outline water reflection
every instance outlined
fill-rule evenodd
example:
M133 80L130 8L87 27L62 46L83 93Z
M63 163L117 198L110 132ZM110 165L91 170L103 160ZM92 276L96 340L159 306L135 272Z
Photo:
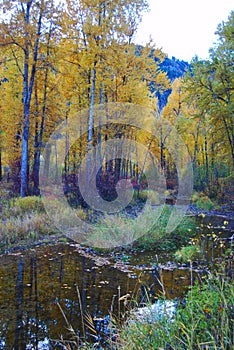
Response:
M155 253L142 253L129 259L129 265L145 264L152 270L135 270L131 272L125 273L112 266L99 266L92 260L80 255L75 245L67 244L58 244L56 245L43 245L27 251L21 251L1 256L0 275L0 349L49 349L49 341L58 339L62 336L66 339L69 335L66 327L66 323L57 303L60 304L69 322L78 334L82 336L81 309L83 313L87 312L94 318L99 320L108 315L110 310L116 315L123 312L125 299L118 303L119 296L127 295L134 296L139 303L143 304L146 300L146 291L156 300L162 292L162 288L158 280L162 279L167 299L173 299L180 296L191 282L191 275L189 270L173 269L162 270L162 274L159 275ZM228 223L228 231L221 227L222 219L217 223L210 225L210 218L203 218L200 235L205 234L204 249L206 253L206 259L218 255L223 251L219 247L219 240L215 243L217 250L213 250L213 242L208 234L212 234L212 230L219 237L230 237L233 222ZM97 324L97 328L103 329L104 321ZM80 304L77 292L77 286L80 293ZM218 234L222 228L222 235ZM166 256L167 262L170 257Z
M81 322L81 310L78 300L76 286L78 286L81 296L81 305L83 312L87 311L94 317L99 318L109 314L111 308L114 314L118 314L118 295L135 294L139 300L144 301L144 288L139 288L141 284L146 286L153 296L157 297L161 289L157 276L156 271L141 272L138 278L131 278L131 274L127 274L109 266L102 267L96 266L94 261L81 256L77 253L75 247L68 244L59 244L55 246L44 246L24 252L1 256L0 276L0 349L38 349L48 343L48 339L59 339L62 334L64 338L69 337L66 328L66 324L57 304L59 302L69 322L78 333L82 331ZM181 286L188 285L190 281L190 271L163 271L163 280L168 299L181 295ZM121 302L121 313L125 304ZM139 294L135 293L139 289Z

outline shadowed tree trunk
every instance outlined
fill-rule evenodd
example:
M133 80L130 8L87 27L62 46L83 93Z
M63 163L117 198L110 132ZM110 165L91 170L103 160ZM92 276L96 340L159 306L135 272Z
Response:
M2 149L0 145L0 181L2 181L3 174L2 169Z
M18 262L18 272L16 290L16 300L17 306L16 325L14 347L15 350L24 349L26 348L26 344L24 344L23 325L23 309L22 305L24 297L23 292L23 288L24 268L24 261L22 257L21 257Z
M24 54L24 60L23 83L24 86L23 91L23 111L24 115L23 128L22 144L21 167L21 179L20 196L24 197L28 195L28 168L29 152L28 152L29 134L30 107L36 71L36 66L38 55L38 50L39 42L41 31L43 6L40 7L40 14L38 19L37 28L37 37L34 48L33 55L33 63L31 69L31 75L29 72L30 45L31 47L30 38L29 28L30 24L30 12L33 0L31 0L25 5L21 3L22 10L24 15L25 22L25 26L26 30L24 36L25 41ZM44 3L42 0L42 5Z
M33 194L36 195L40 195L39 182L40 160L42 146L44 130L46 110L47 98L48 80L49 68L47 63L46 66L44 80L43 102L41 114L41 119L39 132L36 133L35 142L35 147L36 149L34 154L33 175ZM50 27L47 43L46 60L50 59L49 58L50 50L50 43L52 32L52 24L51 22Z
M96 77L96 66L97 62L95 60L94 64L92 80L91 95L90 110L89 114L88 129L88 153L87 157L86 174L86 182L87 186L88 186L86 190L88 190L90 177L91 167L91 161L92 161L90 152L92 148L93 136L93 121L94 111L95 97Z

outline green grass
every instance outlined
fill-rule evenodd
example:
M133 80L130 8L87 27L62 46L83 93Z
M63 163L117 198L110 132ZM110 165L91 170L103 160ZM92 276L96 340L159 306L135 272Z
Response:
M161 215L151 230L144 235L134 243L134 247L138 249L156 250L165 250L174 251L184 245L189 243L191 237L194 237L196 233L196 229L195 220L193 217L188 217L184 216L183 220L179 224L173 232L167 233L166 229L169 218L173 209L173 207L166 205Z
M202 253L201 248L197 245L189 245L191 246L187 246L183 247L175 252L175 260L179 262L186 263L196 261L200 261L202 258Z
M123 214L119 215L107 215L101 218L101 220L94 225L92 231L88 236L87 245L91 245L95 248L106 249L120 246L126 248L154 250L175 250L187 243L189 243L190 238L196 234L195 218L188 217L184 217L182 221L174 231L169 234L166 230L167 224L172 210L174 209L167 205L154 208L147 207L144 214L135 218L127 217Z
M177 306L177 311L172 321L167 315L151 323L136 320L126 323L122 328L118 337L119 339L117 349L139 350L150 349L197 350L207 349L224 350L229 350L234 348L234 340L233 336L234 322L234 289L233 281L225 279L220 276L211 276L200 284L196 283L189 291L185 300L185 304Z
M202 209L206 211L210 211L214 209L218 209L220 208L216 201L211 200L208 195L205 194L201 192L201 193L194 192L193 196L192 197L192 201L196 206L198 209Z

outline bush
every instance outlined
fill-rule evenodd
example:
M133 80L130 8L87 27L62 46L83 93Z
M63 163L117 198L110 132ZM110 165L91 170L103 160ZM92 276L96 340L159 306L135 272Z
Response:
M191 199L192 203L196 203L199 199L200 197L198 193L196 192L194 192Z
M85 244L91 245L95 247L102 248L108 248L118 246L126 246L132 243L143 236L147 231L147 230L151 230L151 226L153 227L156 218L162 208L157 207L153 209L150 207L145 207L145 211L143 215L133 219L125 216L126 215L107 215L102 218L100 222L93 226L92 233L90 233ZM157 237L159 237L161 233L159 231Z
M107 215L101 218L101 221L96 223L93 227L91 232L87 237L85 244L94 246L96 248L108 248L116 246L130 246L137 249L147 249L152 250L157 247L157 249L174 250L178 247L188 242L195 232L195 223L194 218L184 218L183 220L173 232L169 233L166 230L169 217L173 209L171 206L163 205L165 206L146 206L144 214L135 218L127 217L124 214L120 215Z
M139 191L139 195L138 198L143 201L144 201L148 200L151 204L152 205L159 205L160 203L160 197L158 192L152 190L148 190L147 189Z
M41 197L31 196L33 197L18 198L14 198L6 202L2 208L2 213L0 223L0 241L1 243L0 248L3 249L12 245L19 244L19 242L24 243L41 238L43 235L47 235L52 233L56 233L56 229L52 226L50 220L45 212L44 206Z

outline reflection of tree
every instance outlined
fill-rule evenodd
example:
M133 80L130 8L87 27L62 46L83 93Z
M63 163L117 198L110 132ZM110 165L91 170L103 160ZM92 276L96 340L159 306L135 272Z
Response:
M99 266L85 257L81 257L72 246L48 246L38 247L36 251L28 252L20 259L15 256L2 257L0 268L0 339L6 340L6 349L26 349L26 344L34 349L42 348L41 342L45 341L45 348L49 348L46 343L47 339L58 339L62 333L64 339L69 339L70 334L67 330L65 321L56 303L58 301L72 326L82 336L83 332L80 311L80 304L84 312L88 310L92 317L99 319L104 318L113 308L113 314L117 315L119 305L117 296L119 285L121 296L128 294L134 294L134 300L139 300L140 295L138 291L139 284L151 287L156 297L161 291L161 287L158 281L160 275L157 270L150 274L143 274L138 282L135 278L128 278L127 274L108 266ZM182 270L178 271L163 271L163 283L167 292L166 297L171 298L178 297L185 285L190 285L190 272ZM101 335L103 324L103 320L99 325L95 323ZM125 309L124 302L120 302L120 314ZM79 301L75 285L79 286L80 297ZM87 328L86 332L91 333Z
M63 278L64 273L63 272L63 256L60 257L59 273L59 279L60 287L58 293L58 297L60 301L61 295L61 289Z
M36 344L38 344L38 339L39 323L38 306L38 290L37 273L37 261L35 256L33 259L31 259L33 266L34 285L35 299L35 317L36 323L35 336Z
M96 285L94 286L96 286L97 282L97 275L96 271L97 271L95 267L93 270L92 268L91 284L91 300L95 300L97 291L97 288L92 286ZM95 309L94 311L96 311Z
M17 305L16 312L16 328L15 332L14 349L16 350L21 349L25 349L26 346L25 346L23 330L23 318L22 320L23 315L23 311L22 306L24 298L23 292L23 288L24 268L24 261L23 257L20 257L18 264L17 284L16 285L16 301Z
M42 326L41 322L40 322L38 309L39 305L38 296L38 291L37 268L37 260L36 256L32 256L33 257L30 257L29 284L29 301L31 306L32 313L31 315L31 312L27 312L27 320L25 326L24 332L26 336L26 341L28 341L28 339L34 339L35 343L35 349L38 349L37 345L39 340L39 330ZM27 281L27 271L25 271L25 278ZM25 295L25 301L27 301L27 295ZM33 292L34 290L34 294L33 296Z
M81 312L86 313L86 305L87 287L87 275L86 268L87 261L85 257L82 257L82 286L81 301L82 305L81 306ZM87 332L87 329L85 329L85 332Z

